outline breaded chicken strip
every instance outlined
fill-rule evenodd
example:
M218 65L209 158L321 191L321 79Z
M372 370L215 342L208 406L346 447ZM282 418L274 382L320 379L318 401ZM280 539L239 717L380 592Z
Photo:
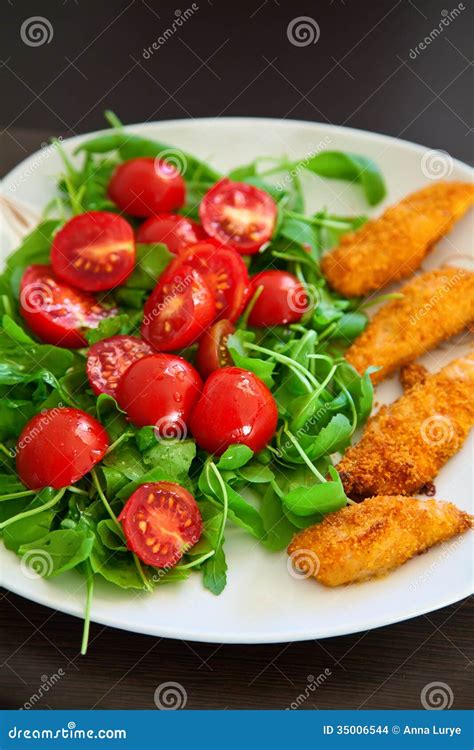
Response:
M322 584L333 587L384 575L403 564L411 558L435 545L467 530L471 524L469 515L450 503L433 500L421 500L412 497L394 496L375 496L358 505L348 506L325 517L323 521L297 534L287 550L296 569L312 574Z
M346 352L346 360L362 374L370 364L383 367L371 376L374 383L380 382L401 366L413 360L464 329L474 320L474 273L463 268L444 266L433 271L420 275L400 289L404 298L392 300L377 312L364 331Z
M474 187L468 183L458 182L438 182L406 197L397 204L387 209L380 218L369 221L358 230L343 237L338 247L326 254L322 259L321 268L332 287L346 296L363 296L391 282L410 276L417 270L434 243L441 238L474 202Z
M441 468L460 448L474 423L474 352L467 357L454 360L439 372L427 376L424 382L415 385L391 405L382 407L376 415L370 419L359 443L349 448L336 468L339 473L347 495L355 500L376 495L411 495L433 480Z
M401 367L399 377L400 377L400 381L404 391L408 390L415 385L423 383L428 375L428 370L423 365L413 362L411 362Z

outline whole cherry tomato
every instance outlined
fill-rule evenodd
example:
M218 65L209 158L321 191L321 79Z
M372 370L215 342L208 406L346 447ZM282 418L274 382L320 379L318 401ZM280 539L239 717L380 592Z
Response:
M248 320L249 325L256 327L269 327L298 322L308 309L308 297L304 285L294 276L288 272L276 270L267 270L256 275L250 279L249 299L251 299L259 287L263 287L262 291L258 297L250 313Z
M262 381L251 372L235 367L227 367L213 372L206 381L201 395L192 413L190 423L191 431L199 446L210 453L220 455L231 445L237 443L245 444L255 452L261 451L273 437L277 425L278 415L276 403L271 393Z
M108 191L111 200L123 211L133 216L146 217L180 208L185 203L185 184L181 175L174 165L163 160L146 157L139 157L127 161L117 167L113 174L109 184Z
M54 407L34 416L22 430L17 445L16 466L19 477L24 484L32 489L51 487L57 489L68 486L79 480L93 468L103 457L109 445L109 439L106 431L100 423L88 414L78 409L62 407Z
M188 424L192 409L201 393L202 381L194 367L181 357L167 354L155 354L141 358L131 364L121 377L116 388L116 397L120 406L127 414L129 420L138 427L154 425L156 436L180 439L186 437Z

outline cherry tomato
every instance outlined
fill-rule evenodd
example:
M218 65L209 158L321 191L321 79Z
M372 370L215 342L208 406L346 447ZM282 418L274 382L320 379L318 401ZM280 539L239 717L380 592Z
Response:
M213 325L204 333L199 342L198 350L196 358L196 366L202 377L205 379L215 370L225 367L231 366L233 363L231 356L227 348L227 340L230 335L236 330L229 320L220 320Z
M185 203L185 183L179 172L171 163L161 160L148 157L139 157L127 161L117 167L113 174L108 188L108 192L111 199L121 210L133 216L146 217L180 208Z
M198 542L202 532L202 518L197 504L194 498L187 490L177 483L163 481L143 484L130 496L119 517L122 524L128 548L134 552L145 564L161 568L170 568L176 565L187 550Z
M276 429L278 417L277 406L271 393L261 380L249 371L234 367L227 367L213 372L206 381L201 395L192 413L190 423L191 431L199 446L211 453L220 455L231 445L237 443L245 444L255 452L262 450L272 438Z
M223 243L232 247L243 254L253 254L258 252L262 245L270 240L276 223L277 215L277 205L269 194L249 184L236 182L224 178L209 190L201 201L199 212L202 224L206 232Z
M241 257L232 249L218 245L214 240L199 243L183 251L176 260L172 261L162 276L161 280L166 280L183 264L193 267L202 277L214 295L218 320L224 318L234 321L240 316L245 304L249 279L247 269Z
M74 408L56 407L42 412L33 417L26 425L20 435L17 445L16 466L18 474L22 482L31 489L39 489L45 487L62 488L76 482L91 470L103 457L109 445L109 438L103 426L87 413Z
M181 357L167 354L154 354L142 358L130 365L120 379L116 391L116 398L121 408L125 410L130 421L138 427L154 424L156 436L179 439L186 437L191 411L201 393L202 381L194 367Z
M44 342L68 348L79 348L88 345L80 329L96 328L103 319L117 315L117 309L113 308L107 309L95 300L92 296L74 288L55 278L50 265L32 265L26 269L21 280L20 291L20 313L33 332Z
M171 351L186 347L195 341L215 318L216 306L212 293L200 274L191 266L184 264L171 273L166 272L166 278L162 277L148 299L144 309L144 316L141 332L143 337L158 351Z
M115 397L117 385L121 376L132 363L145 356L153 353L152 348L144 341L135 336L120 335L104 339L91 346L88 352L86 369L88 378L93 391L97 395L104 393Z
M260 273L251 278L250 283L249 300L260 286L264 289L257 299L248 319L249 325L256 327L269 327L298 322L308 309L308 298L304 285L294 276L287 272L276 270L268 270Z
M51 251L51 261L55 274L64 281L85 291L93 292L111 289L123 283L133 270L135 261L135 245L133 231L129 223L117 214L103 211L92 211L73 217L58 231L53 240Z
M205 239L206 234L200 225L188 218L180 215L170 214L162 214L157 216L153 216L146 220L138 229L136 237L138 243L164 243L172 253L179 254L184 248L197 243L201 240Z

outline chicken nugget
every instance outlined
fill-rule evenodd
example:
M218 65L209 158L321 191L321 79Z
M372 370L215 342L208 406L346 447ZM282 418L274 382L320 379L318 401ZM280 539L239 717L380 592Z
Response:
M464 532L471 527L471 517L451 503L434 500L420 500L414 497L394 496L375 496L358 505L347 506L325 517L323 521L300 532L293 539L288 549L293 566L302 572L313 576L324 585L333 587L384 575L432 546Z
M431 248L474 203L474 187L466 182L437 182L408 196L397 204L387 209L380 218L369 221L358 230L343 237L338 247L329 252L322 258L321 268L331 286L345 296L363 296L397 280L411 276L416 271Z
M423 382L416 384L391 405L382 407L377 414L370 419L359 443L349 448L336 468L339 473L347 495L355 500L376 495L411 495L432 481L442 467L461 447L474 423L474 352L468 356L454 360L438 373L428 375Z
M458 267L444 266L438 269L418 276L400 289L404 298L391 300L377 312L364 331L346 352L346 360L362 374L370 364L382 367L371 375L373 383L380 382L400 367L435 347L441 342L455 335L474 322L474 272Z

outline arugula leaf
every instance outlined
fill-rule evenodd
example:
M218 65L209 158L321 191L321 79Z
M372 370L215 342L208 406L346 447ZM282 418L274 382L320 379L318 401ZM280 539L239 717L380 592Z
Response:
M250 448L242 444L233 444L227 448L220 458L217 464L217 468L224 470L233 470L242 467L253 457L254 453Z
M167 246L161 243L148 244L138 243L136 246L136 261L135 268L121 289L153 290L160 276L171 261L175 256L168 250Z
M283 498L283 502L288 510L299 516L307 516L316 513L325 514L333 512L343 507L347 504L347 499L339 476L336 470L332 467L329 468L332 480L309 487L297 487L286 494Z
M374 205L380 202L386 195L386 189L383 177L377 165L369 158L355 154L337 151L323 151L302 164L307 170L324 177L333 178L360 183L370 205Z
M90 557L95 537L90 533L73 529L63 529L50 532L41 538L20 546L18 552L23 556L30 552L34 553L41 562L40 571L47 578L52 577L75 567ZM32 554L30 558L34 559Z
M205 587L215 595L219 595L225 587L227 582L227 578L226 574L227 570L227 564L223 546L222 544L216 551L214 555L203 563L202 569L203 571L203 583Z
M296 528L287 517L283 509L281 500L271 483L267 488L262 499L261 512L266 535L263 541L264 546L273 551L278 551L287 547L296 531Z

